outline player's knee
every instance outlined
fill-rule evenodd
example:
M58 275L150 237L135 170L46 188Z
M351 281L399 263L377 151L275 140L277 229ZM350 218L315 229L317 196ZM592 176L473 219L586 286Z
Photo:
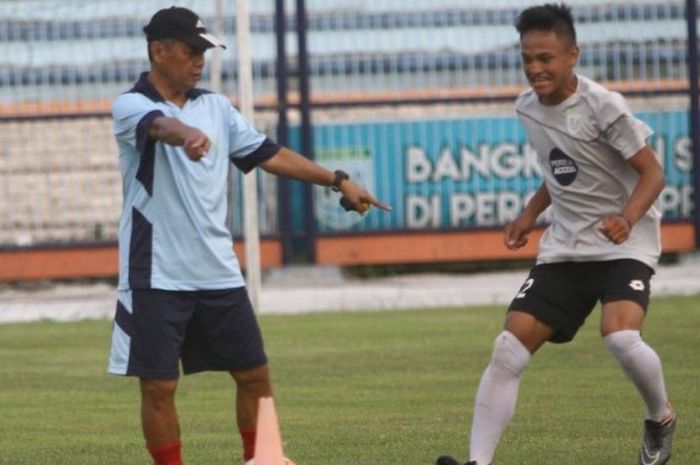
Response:
M604 337L603 340L609 352L622 364L626 363L632 356L638 346L643 343L640 332L636 330L623 330L611 333Z
M250 369L237 371L232 371L231 374L235 381L239 389L243 389L249 391L254 391L260 394L260 396L266 396L271 394L271 385L268 365L266 364L261 366Z
M170 402L174 398L177 386L177 380L148 380L142 379L140 382L142 397L147 401L154 403Z
M600 323L600 330L601 336L605 337L614 333L627 330L639 330L642 326L645 316L644 309L638 303L630 301L617 302L609 303L604 306L603 312Z
M491 361L491 365L495 368L506 370L518 376L526 367L529 362L531 355L525 346L519 341L517 337L510 332L504 330L495 339Z

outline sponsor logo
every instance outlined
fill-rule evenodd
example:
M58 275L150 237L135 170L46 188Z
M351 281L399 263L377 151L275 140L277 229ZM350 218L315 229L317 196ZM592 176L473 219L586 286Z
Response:
M634 290L639 291L644 291L645 289L645 285L643 281L638 279L637 279L630 281L629 286L629 287Z
M558 183L563 186L567 186L573 183L577 176L578 172L578 168L574 160L558 148L554 148L550 153L549 159L550 163L550 167L553 174Z

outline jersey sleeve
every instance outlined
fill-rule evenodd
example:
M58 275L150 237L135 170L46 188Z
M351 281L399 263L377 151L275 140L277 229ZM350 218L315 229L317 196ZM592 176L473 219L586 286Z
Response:
M619 93L611 92L611 98L606 101L600 113L603 132L602 137L608 144L622 155L625 160L629 159L641 150L647 143L647 139L653 134L653 130L645 123L635 117L628 108L623 98Z
M156 118L160 116L165 116L163 112L147 100L135 93L128 93L122 95L116 99L112 106L113 126L113 132L118 141L133 146L140 154L144 154L149 140L148 136L152 122Z
M261 163L275 155L279 151L280 146L255 129L235 108L230 106L229 148L229 155L231 160L238 168L244 172L248 172Z

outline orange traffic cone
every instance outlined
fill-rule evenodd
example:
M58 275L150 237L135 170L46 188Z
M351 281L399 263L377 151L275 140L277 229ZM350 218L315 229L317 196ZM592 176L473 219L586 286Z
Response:
M254 463L257 465L296 465L291 460L287 459L284 455L279 425L273 398L271 397L264 397L259 399L259 404Z

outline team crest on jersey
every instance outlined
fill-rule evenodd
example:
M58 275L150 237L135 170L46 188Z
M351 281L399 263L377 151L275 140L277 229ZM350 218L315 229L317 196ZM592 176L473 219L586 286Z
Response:
M552 172L558 183L563 186L567 186L574 182L577 176L578 168L574 160L558 148L554 148L550 153L549 159Z
M566 124L567 129L569 133L574 134L578 133L582 125L583 119L583 114L579 108L572 108L567 110L565 114Z

